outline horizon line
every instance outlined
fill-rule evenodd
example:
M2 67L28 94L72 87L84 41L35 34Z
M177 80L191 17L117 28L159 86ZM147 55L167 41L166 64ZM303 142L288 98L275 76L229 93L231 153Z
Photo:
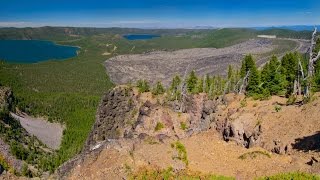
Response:
M313 25L307 24L298 24L294 25L275 25L247 26L222 26L204 25L200 25L180 27L175 27L157 26L143 27L123 26L108 26L104 27L98 26L71 26L57 25L53 25L33 26L1 26L0 24L0 28L16 28L20 29L27 28L42 28L46 27L67 28L99 28L103 29L104 28L109 29L113 28L132 29L216 29L235 28L249 28L247 29L254 28L273 28L292 27L305 27L303 26L310 27L315 27L320 26L320 24Z

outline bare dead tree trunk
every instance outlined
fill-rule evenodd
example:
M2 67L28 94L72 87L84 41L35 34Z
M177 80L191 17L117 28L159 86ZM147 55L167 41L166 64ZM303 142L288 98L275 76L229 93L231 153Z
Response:
M239 94L243 94L242 93L244 89L247 85L250 72L250 71L251 70L247 71L246 75L243 79L242 84L240 87L239 92Z
M303 69L300 58L298 64L298 70L299 68L298 72L297 77L294 82L293 93L294 97L296 95L301 95L301 79L303 80L304 80L304 73ZM299 77L301 73L301 77L301 78Z
M300 72L303 80L305 78L303 69L300 58L299 61Z
M206 75L204 75L203 80L203 86L202 84L203 88L203 92L206 92L206 79L207 79Z
M312 77L314 76L314 66L315 62L319 59L320 55L320 51L318 52L316 56L314 56L314 51L313 53L316 43L316 37L317 29L315 26L314 32L312 34L311 44L309 50L309 57L308 68L307 77L306 77L308 82L306 87L305 94L306 97L310 97L311 82L310 82Z
M243 81L243 79L239 79L235 86L233 91L236 93L238 93L240 89L240 87L238 87L241 81Z
M293 95L297 95L297 91L298 87L297 89L298 84L297 79L294 80L293 91Z

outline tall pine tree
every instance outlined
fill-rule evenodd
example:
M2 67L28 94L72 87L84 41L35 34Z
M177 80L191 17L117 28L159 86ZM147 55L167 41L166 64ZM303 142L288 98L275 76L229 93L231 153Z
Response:
M293 91L294 82L296 78L298 69L298 61L299 55L296 53L288 53L282 58L281 63L281 73L286 76L285 77L287 82L286 91L286 95L291 95Z
M195 93L196 91L197 81L198 79L196 75L194 69L189 75L188 79L187 80L187 89L189 93Z
M261 90L259 86L260 84L260 74L256 66L256 64L252 56L253 55L246 55L242 63L241 72L241 77L244 77L248 71L250 71L248 84L246 88L247 94L250 95L258 94L262 91L259 90Z

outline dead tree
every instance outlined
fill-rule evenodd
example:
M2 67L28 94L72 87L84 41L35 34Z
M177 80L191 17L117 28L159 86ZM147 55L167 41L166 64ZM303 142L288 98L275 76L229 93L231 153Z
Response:
M250 70L248 71L247 72L245 76L242 81L242 83L239 90L239 94L243 94L242 93L247 85L248 83L249 76L250 74Z
M240 81L241 83L243 79L239 79L235 86L234 87L233 93L234 92L235 93L239 93L239 89L241 88L238 88L240 84Z
M189 63L185 71L182 81L180 90L181 94L181 95L180 105L179 112L183 112L183 109L186 97L187 97L187 85L186 80L188 72L188 70L190 65Z
M205 74L203 77L203 82L202 87L203 85L202 89L203 87L203 92L206 92L206 84L207 78Z
M306 87L305 90L305 96L309 98L310 96L311 82L310 82L312 77L314 76L314 66L317 60L319 59L320 55L320 50L318 53L314 54L314 50L316 45L316 38L317 28L315 27L313 34L312 32L311 44L309 50L309 56L308 69L306 78L308 82Z
M301 95L302 93L302 84L301 82L305 80L304 72L301 62L300 58L299 60L298 65L298 70L297 77L294 82L293 93L294 97L296 95Z

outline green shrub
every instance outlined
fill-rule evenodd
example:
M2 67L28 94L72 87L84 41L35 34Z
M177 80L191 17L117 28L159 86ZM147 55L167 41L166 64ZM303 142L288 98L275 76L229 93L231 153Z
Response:
M148 82L145 80L138 80L137 82L137 86L140 93L147 92L149 92L150 91L150 87Z
M33 176L31 171L29 169L27 164L25 162L22 167L21 174L24 176L28 177L32 177Z
M238 157L238 158L243 160L249 158L253 159L257 157L259 155L265 156L269 158L271 158L271 156L268 152L262 151L252 151L254 152L249 152L245 153Z
M247 102L246 99L244 99L240 101L240 107L242 108L247 106Z
M280 107L282 106L276 105L274 108L276 112L282 111L281 110L282 108Z
M152 91L152 94L155 95L159 95L164 93L165 91L165 89L160 81L158 81Z
M184 122L180 122L180 127L183 131L184 130L188 129L188 127L186 123Z
M155 131L158 131L164 128L164 127L163 123L159 122L157 122L155 129Z
M180 141L176 141L176 142L171 144L171 147L176 149L178 153L178 157L173 157L178 159L180 160L186 164L188 166L189 163L187 157L187 152L185 147Z
M286 103L287 105L291 105L295 103L296 101L296 96L293 95L289 96L289 97Z
M2 155L0 155L0 164L4 169L4 170L8 171L10 168L9 164L7 163Z

